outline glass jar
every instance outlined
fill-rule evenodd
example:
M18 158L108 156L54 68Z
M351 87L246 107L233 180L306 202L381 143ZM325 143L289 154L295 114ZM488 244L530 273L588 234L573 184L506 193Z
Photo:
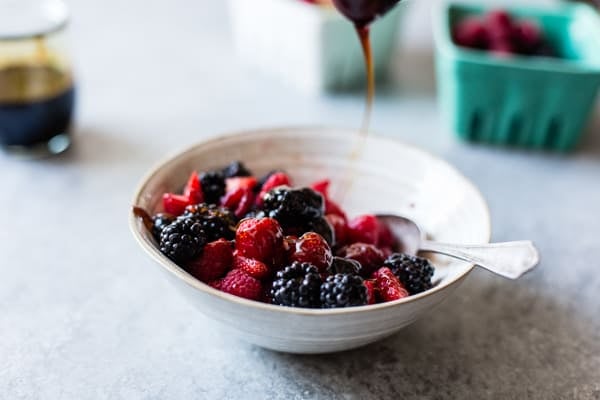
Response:
M68 9L61 0L0 0L0 73L0 146L7 151L30 155L48 155L61 153L69 147L71 142L70 129L75 101L75 91L71 65L65 42L65 31L68 21Z

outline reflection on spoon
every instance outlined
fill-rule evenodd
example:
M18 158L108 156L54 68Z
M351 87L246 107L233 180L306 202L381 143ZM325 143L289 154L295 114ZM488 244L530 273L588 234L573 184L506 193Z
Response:
M434 242L426 239L422 231L416 223L407 218L394 215L377 215L378 219L389 227L395 237L399 238L401 242L401 251L407 254L416 255L419 251L423 251L441 254L472 263L503 277L511 279L516 279L532 269L539 263L539 254L532 241L520 241L488 244L466 245L457 245Z

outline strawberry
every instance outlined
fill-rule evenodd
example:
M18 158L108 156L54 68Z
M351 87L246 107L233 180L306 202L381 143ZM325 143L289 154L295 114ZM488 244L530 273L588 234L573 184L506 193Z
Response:
M185 208L189 205L189 201L187 197L183 195L179 195L170 193L163 193L163 207L166 212L172 215L177 216L181 215L185 210Z
M340 216L336 214L326 214L325 217L334 230L335 236L335 245L340 246L345 244L347 239L347 223L345 219Z
M184 189L184 195L188 200L188 204L199 204L203 202L204 198L198 174L194 171L190 176L186 185Z
M348 222L348 243L354 243L359 242L376 245L378 240L380 226L379 222L375 216L370 214L356 217Z
M341 217L347 222L347 217L345 213L337 203L332 200L329 196L329 188L330 182L327 178L313 183L311 186L311 188L322 195L324 199L325 203L325 214L332 214L337 215Z
M242 270L246 273L254 278L261 280L267 277L270 273L269 269L263 262L253 259L244 257L239 255L236 250L234 257L233 268Z
M328 179L322 179L324 180L317 181L310 185L311 188L322 195L324 198L328 198L328 189L330 184L330 180Z
M378 299L382 302L398 300L409 296L408 292L402 284L389 268L383 267L373 273L372 277L375 281L375 286Z
M225 195L221 199L221 205L231 210L235 210L238 206L246 190L242 186L232 191L227 191Z
M291 180L287 174L283 172L276 172L269 176L263 185L259 194L256 199L256 204L262 207L263 201L263 196L271 190L277 187L282 186L291 186Z
M233 211L237 218L241 218L249 212L254 202L255 198L254 189L257 183L256 177L249 176L251 177L235 177L226 179L226 194L221 200L221 204Z
M199 258L191 262L188 266L187 270L195 277L203 282L209 282L215 280L224 276L227 271L231 268L233 260L233 251L231 243L224 239L219 239L219 240L206 244L202 254Z
M226 179L226 193L234 192L240 188L245 189L254 189L257 184L257 179L251 175L247 177L235 177Z
M276 265L282 255L284 250L283 241L283 232L279 224L275 219L269 218L255 219L257 218L249 218L244 220L240 223L236 232L236 249L241 256L257 260L267 264L268 267Z
M379 225L379 229L377 242L377 246L381 248L386 247L393 248L396 244L396 240L393 234L388 225L379 220L378 221Z
M362 266L360 274L365 278L369 277L372 273L382 266L385 260L385 256L383 252L374 245L359 242L343 248L339 251L338 255L342 257L352 259L359 262Z
M244 189L242 196L234 212L237 218L241 218L248 213L251 209L254 203L255 199L255 195L252 189Z
M232 269L226 276L216 283L214 285L218 287L221 291L240 297L252 300L258 300L262 297L263 289L260 281L250 276L240 269Z
M373 280L366 280L365 279L364 284L367 289L367 304L375 304L376 302L376 295L375 284Z
M309 263L317 267L320 273L325 273L328 267L331 265L333 258L332 252L330 247L323 237L314 232L307 232L298 239L295 244L295 248L291 256L291 260L292 262L296 261L302 263Z

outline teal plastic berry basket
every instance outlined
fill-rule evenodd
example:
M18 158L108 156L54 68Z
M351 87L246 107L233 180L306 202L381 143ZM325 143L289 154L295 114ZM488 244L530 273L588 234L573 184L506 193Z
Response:
M471 5L447 4L439 11L436 23L436 67L440 102L445 119L460 138L470 141L533 148L543 148L565 151L571 149L577 144L594 104L600 83L600 16L593 8L583 4L563 4L552 9L542 9L523 7L508 8L509 13L516 17L536 21L542 29L545 36L562 57L558 58L531 56L498 56L491 53L457 46L452 40L452 27L465 16L483 14L490 9Z

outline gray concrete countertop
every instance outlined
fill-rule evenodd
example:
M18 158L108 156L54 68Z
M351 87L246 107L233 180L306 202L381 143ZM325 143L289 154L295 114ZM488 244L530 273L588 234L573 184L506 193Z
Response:
M324 356L295 356L270 352L224 336L177 294L130 236L126 220L131 193L140 178L158 159L210 134L264 126L323 124L358 126L363 103L360 96L306 98L268 79L248 74L236 64L229 41L224 4L214 1L73 1L72 39L80 85L80 103L75 147L62 158L25 162L0 154L0 325L0 398L11 399L402 399L600 399L600 146L598 118L580 151L568 156L495 149L458 143L444 132L431 90L431 67L415 52L398 59L399 75L411 78L402 92L390 88L378 98L373 119L373 130L416 144L451 162L478 185L489 202L493 219L493 238L498 241L530 238L537 242L544 260L539 268L516 283L475 271L457 292L431 314L389 339L356 351Z

